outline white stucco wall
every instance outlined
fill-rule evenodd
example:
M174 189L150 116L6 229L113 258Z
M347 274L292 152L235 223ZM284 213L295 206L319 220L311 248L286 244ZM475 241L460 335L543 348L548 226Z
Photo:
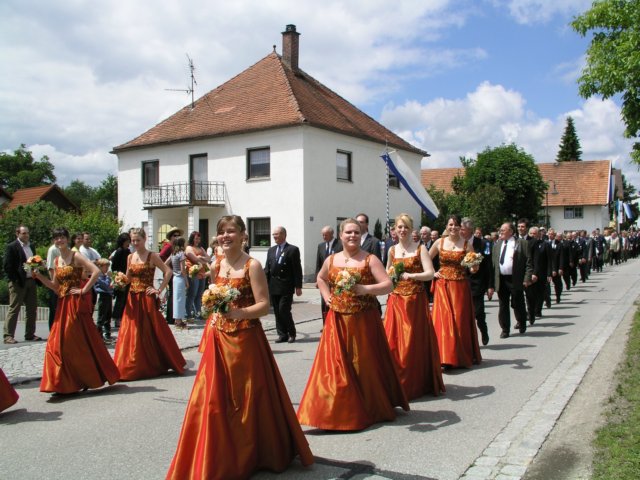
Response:
M206 153L208 157L208 177L210 181L222 181L226 183L227 200L225 208L199 207L199 217L209 219L210 233L214 233L216 223L220 216L231 213L247 218L270 217L272 227L283 224L288 232L288 241L300 247L305 277L311 279L315 271L315 259L317 244L321 241L320 230L325 224L335 226L337 217L353 216L362 211L369 215L371 233L378 218L384 226L386 219L385 185L386 173L384 162L379 158L384 149L382 145L307 126L302 126L255 133L155 147L120 153L118 157L119 215L126 228L139 225L148 220L148 212L142 208L141 178L143 161L159 160L159 184L189 181L189 155ZM270 146L270 178L246 181L246 149ZM420 225L420 209L405 190L391 188L390 193L390 218L401 212L408 212ZM187 207L164 209L153 209L152 213L154 230L166 223L188 230ZM352 152L352 182L343 182L336 179L336 150ZM408 163L419 178L421 157L402 151L402 159ZM252 255L264 264L267 248L252 247Z
M583 206L583 218L575 219L564 219L564 207L549 207L550 225L557 231L564 231L585 230L589 233L598 227L602 231L604 227L608 226L608 206Z

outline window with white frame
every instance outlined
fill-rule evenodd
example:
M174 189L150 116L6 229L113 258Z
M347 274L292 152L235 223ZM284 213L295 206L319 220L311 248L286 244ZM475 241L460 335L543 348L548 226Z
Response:
M336 156L336 162L337 180L346 181L352 181L352 156L351 152L349 152L338 150Z
M571 207L565 207L564 210L564 218L567 219L582 219L583 217L583 207L573 206Z
M270 247L271 235L270 217L264 217L262 218L248 218L248 232L250 247Z

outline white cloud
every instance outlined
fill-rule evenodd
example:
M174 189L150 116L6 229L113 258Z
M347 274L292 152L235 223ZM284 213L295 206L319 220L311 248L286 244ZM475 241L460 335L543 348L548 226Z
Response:
M533 156L537 162L551 162L555 160L568 115L572 116L581 145L583 160L610 159L614 167L623 169L625 175L635 186L640 186L640 177L636 167L628 164L632 141L623 137L624 126L620 116L620 108L614 101L592 98L584 102L580 107L553 118L537 118L533 112L525 110L526 101L520 93L485 81L463 99L436 99L424 104L414 101L408 101L398 106L389 105L383 110L382 123L415 145L428 151L432 156L423 161L423 168L460 167L459 156L474 158L487 147L496 147L503 143L515 143Z
M431 45L447 30L463 27L468 13L452 0L412 0L389 2L382 0L326 0L320 8L316 2L305 4L297 0L216 2L201 0L178 2L170 0L123 2L119 0L50 2L45 0L6 0L0 4L0 59L4 68L0 80L0 149L15 150L22 142L30 146L50 145L50 157L57 166L75 158L82 159L74 170L84 180L86 163L109 164L109 149L130 140L188 103L188 96L165 88L185 88L188 84L187 52L195 61L197 85L196 94L198 98L270 53L274 44L281 53L281 35L286 23L295 23L301 33L300 67L356 104L365 104L399 89L407 79L422 77L483 59L487 55L480 47L435 48ZM86 172L96 171L91 164Z
M546 22L558 15L567 16L578 14L588 9L592 5L592 0L493 0L493 4L500 7L506 7L513 18L520 24L531 24L535 23Z

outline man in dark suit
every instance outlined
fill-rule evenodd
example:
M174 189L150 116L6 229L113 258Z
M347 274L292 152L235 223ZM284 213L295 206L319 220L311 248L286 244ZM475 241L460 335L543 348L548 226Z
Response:
M25 341L37 341L42 339L35 334L37 311L37 303L36 282L30 271L25 271L24 265L28 258L36 254L36 249L29 241L29 228L21 224L16 230L16 240L7 245L4 260L4 270L9 282L9 309L4 324L4 344L11 344L19 343L15 340L15 332L22 305L25 304L26 312Z
M384 242L384 247L381 253L382 255L382 262L386 269L389 256L389 250L393 245L397 244L398 240L395 228L395 226L390 226L389 236Z
M504 223L500 229L500 238L493 247L492 256L494 275L492 275L489 291L490 296L497 290L499 301L499 321L502 331L500 338L509 338L511 321L510 316L510 308L513 304L516 321L516 326L521 334L526 333L526 311L524 293L524 288L530 284L532 273L532 264L527 241L523 239L517 239L513 237L514 229L512 223Z
M280 225L273 229L272 234L275 244L268 250L265 269L269 290L271 304L274 311L276 322L276 328L278 337L274 343L295 342L296 330L291 311L294 291L298 297L302 294L302 269L299 248L286 242L286 229Z
M535 322L536 316L542 317L542 308L545 298L548 280L551 276L551 268L549 250L549 245L543 240L537 227L531 227L528 232L530 238L529 242L532 265L532 283L527 287L525 291L528 308L529 322L532 326Z
M335 253L342 251L342 245L339 239L334 238L334 229L330 226L325 226L321 231L323 241L319 243L317 250L316 265L315 275L317 276L326 258ZM323 326L329 309L321 295L321 307ZM317 289L317 282L316 287Z
M528 235L529 229L529 220L525 218L522 218L517 221L517 229L516 238L521 239L527 240L527 242L531 238L529 234Z
M474 226L471 218L466 217L461 220L461 226L460 235L466 240L471 242L473 246L474 251L484 256L477 272L469 275L475 314L477 325L481 333L482 344L487 345L489 341L488 329L486 319L484 300L485 293L488 295L491 273L491 256L487 241L483 239L474 236ZM488 296L489 300L493 296Z
M560 303L562 291L563 289L562 282L564 259L564 250L562 247L562 241L559 234L556 237L556 233L554 229L549 229L548 235L549 239L549 252L551 271L551 280L554 286L555 295L556 299L556 303Z
M356 219L360 225L361 229L361 249L373 254L378 257L378 259L382 261L382 258L380 244L380 240L372 235L368 233L369 223L369 218L365 213L361 213L356 216Z
M605 250L605 241L604 236L601 235L599 227L591 233L593 237L594 253L592 263L592 268L597 272L602 272L604 254Z

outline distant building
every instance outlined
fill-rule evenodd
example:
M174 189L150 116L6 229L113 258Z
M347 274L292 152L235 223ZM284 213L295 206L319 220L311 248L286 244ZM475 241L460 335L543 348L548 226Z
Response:
M587 161L540 163L536 164L544 181L550 186L543 199L543 209L540 213L541 224L545 225L546 212L548 207L548 225L559 231L570 231L583 229L589 232L596 228L602 229L610 224L609 205L613 198L614 186L618 184L618 198L622 199L622 183L620 170L612 168L610 160L593 160ZM425 188L432 187L450 194L453 190L451 184L455 176L464 176L464 168L442 168L440 169L422 169L421 180Z
M288 230L288 241L300 247L305 277L310 278L315 274L315 255L323 225L337 226L340 220L362 212L369 213L371 232L377 219L384 225L386 218L386 167L380 156L387 148L398 151L415 176L419 179L421 159L429 154L405 141L299 68L299 34L294 25L287 25L283 38L283 54L272 53L220 86L139 136L113 149L118 158L118 214L126 227L145 226L152 249L157 247L169 225L181 227L186 235L197 229L209 244L219 217L228 214L238 214L246 220L252 255L262 262L271 243L271 228L283 224ZM393 214L406 211L419 221L421 210L403 189L393 185L389 200ZM392 185L398 180L392 176Z
M54 184L50 185L46 185L16 190L10 197L11 197L7 207L10 210L18 207L32 204L38 201L46 201L51 203L60 209L68 211L79 211L78 206L65 195L61 188ZM3 200L0 200L1 205Z

